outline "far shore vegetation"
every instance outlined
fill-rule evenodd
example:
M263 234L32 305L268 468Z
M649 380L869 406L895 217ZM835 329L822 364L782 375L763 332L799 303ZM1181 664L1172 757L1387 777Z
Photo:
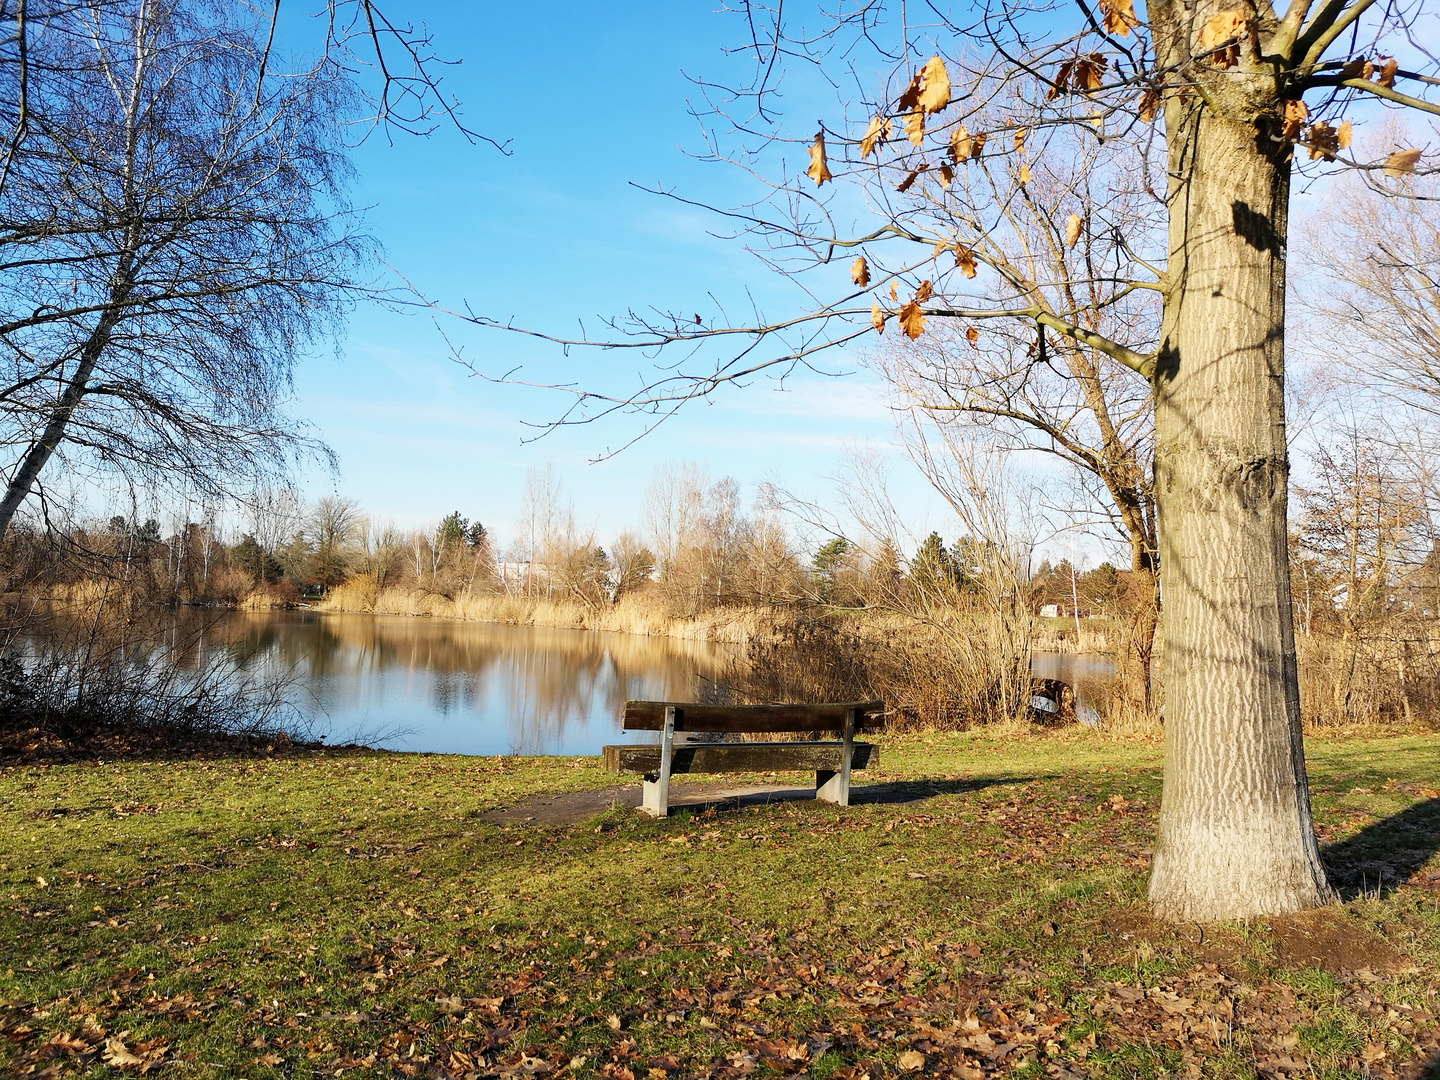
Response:
M1161 689L1152 670L1153 576L1103 563L1090 569L1045 560L974 513L975 531L948 540L933 532L908 548L896 537L856 540L834 535L807 546L795 535L795 509L761 497L747 513L734 480L711 483L692 465L659 468L646 493L641 524L606 541L577 527L552 472L532 468L517 534L503 547L487 526L456 511L425 528L402 530L369 515L353 500L330 496L308 504L281 492L252 496L245 521L229 528L177 514L171 527L118 515L59 531L13 528L3 542L11 596L95 617L77 620L91 635L112 624L133 629L170 605L201 605L259 610L292 607L659 635L734 643L746 653L717 692L737 701L885 699L898 727L961 728L1028 718L1036 689L1058 697L1061 722L1074 719L1073 695L1030 679L1030 657L1048 651L1109 654L1118 670L1111 694L1099 702L1101 722L1121 730L1158 731ZM1414 501L1404 485L1371 483L1362 474L1350 487L1353 523L1333 499L1307 501L1292 542L1294 612L1303 712L1308 725L1434 724L1440 692L1440 638L1433 613L1440 598L1440 567L1423 542L1420 516L1399 512Z

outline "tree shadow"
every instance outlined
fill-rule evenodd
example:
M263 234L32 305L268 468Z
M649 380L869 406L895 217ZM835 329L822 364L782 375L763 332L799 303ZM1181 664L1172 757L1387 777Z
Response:
M1370 825L1345 840L1323 847L1322 854L1332 884L1346 900L1367 896L1386 896L1421 873L1427 862L1440 851L1440 797L1414 804L1398 813ZM1418 884L1440 887L1440 869ZM1440 1078L1440 1063L1432 1063L1431 1071L1424 1075Z
M1437 1053L1424 1063L1419 1074L1419 1080L1440 1080L1440 1053Z

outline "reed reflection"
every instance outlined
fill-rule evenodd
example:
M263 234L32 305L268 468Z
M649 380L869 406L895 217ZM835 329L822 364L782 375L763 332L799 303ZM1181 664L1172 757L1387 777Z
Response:
M592 753L619 735L619 716L626 697L693 701L703 681L718 674L729 654L725 645L572 630L395 617L301 612L258 613L236 612L212 623L196 638L177 631L177 639L197 640L197 649L221 648L240 667L294 677L293 702L333 739L367 741L384 732L404 732L384 745L413 750L471 753Z

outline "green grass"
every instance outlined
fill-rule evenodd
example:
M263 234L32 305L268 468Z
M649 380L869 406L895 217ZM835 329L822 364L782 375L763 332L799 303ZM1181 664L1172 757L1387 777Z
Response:
M1343 934L1393 948L1414 970L1357 974L1283 962L1279 929L1263 923L1196 931L1153 924L1141 903L1160 790L1160 746L1066 733L1001 740L975 735L886 738L882 770L859 780L902 785L920 802L838 808L806 801L652 821L621 809L566 827L488 825L480 815L530 795L608 786L594 759L509 759L329 752L275 758L18 767L0 770L0 1073L105 1074L151 1062L160 1075L278 1077L348 1075L790 1076L843 1080L894 1075L924 1056L914 1075L1265 1076L1287 1060L1317 1075L1408 1076L1439 1047L1434 1019L1440 931L1435 888L1383 885L1325 916ZM1368 867L1415 866L1440 772L1440 738L1398 736L1309 741L1318 829ZM1372 826L1392 817L1408 823L1397 837Z

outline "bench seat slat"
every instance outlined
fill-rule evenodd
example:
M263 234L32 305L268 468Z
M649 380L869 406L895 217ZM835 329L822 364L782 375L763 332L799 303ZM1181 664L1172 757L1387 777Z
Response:
M725 706L646 701L626 701L622 725L624 730L663 730L666 706L672 704L682 711L674 730L691 732L769 733L825 732L843 730L848 708L859 708L860 714L856 731L873 731L884 727L883 702L841 703L806 705Z
M843 744L838 742L751 742L715 744L684 744L675 746L671 774L700 773L791 771L838 771L842 766ZM603 747L603 762L607 771L616 774L657 774L660 767L660 746L611 745ZM874 744L857 742L854 747L851 769L860 769L879 762L878 748Z

